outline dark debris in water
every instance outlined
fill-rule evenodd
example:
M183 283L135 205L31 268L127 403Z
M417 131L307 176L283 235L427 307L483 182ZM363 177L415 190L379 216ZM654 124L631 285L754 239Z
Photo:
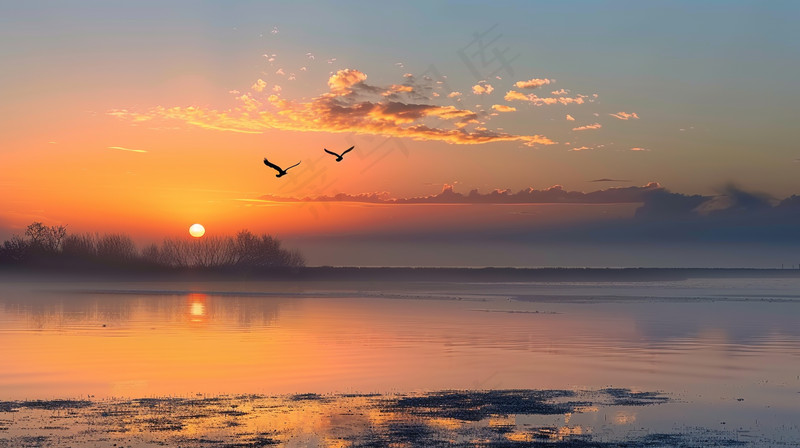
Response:
M610 402L605 403L614 406L642 406L666 403L670 401L670 398L659 392L634 392L629 389L621 388L607 388L599 391L600 393L605 394L611 397Z
M563 414L574 411L576 407L591 405L587 402L555 403L552 399L575 396L575 392L563 390L489 390L485 391L442 391L420 396L403 397L388 405L392 410L400 410L417 415L446 418L453 418L465 421L478 421L493 415L525 414L532 415L546 415Z
M65 410L86 408L94 405L93 401L83 400L43 400L21 401L0 401L0 412L14 412L21 409L56 410Z
M671 401L664 393L614 388L593 391L549 390L454 390L398 395L354 394L331 395L305 394L272 397L256 395L180 398L150 398L91 401L71 400L0 402L0 422L0 448L28 447L143 446L224 447L321 446L362 448L385 447L458 447L507 448L530 447L630 447L634 448L747 446L735 438L735 431L719 431L701 428L668 433L633 431L631 427L610 433L608 429L596 432L587 424L597 412L616 412L615 407L662 405ZM748 446L771 445L762 438ZM586 413L583 425L574 421Z

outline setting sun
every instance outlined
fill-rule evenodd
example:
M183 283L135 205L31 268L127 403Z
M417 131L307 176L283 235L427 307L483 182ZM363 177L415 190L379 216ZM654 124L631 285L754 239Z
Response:
M197 223L190 226L189 231L190 235L197 238L204 236L205 231L204 227L201 224Z

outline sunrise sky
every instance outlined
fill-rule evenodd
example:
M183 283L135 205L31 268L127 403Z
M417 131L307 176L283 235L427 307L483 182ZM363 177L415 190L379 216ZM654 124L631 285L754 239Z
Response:
M744 190L773 205L800 191L800 153L796 141L800 70L800 3L792 1L723 1L421 2L195 2L4 2L0 11L0 239L19 233L32 221L68 225L71 232L124 232L143 242L186 233L191 223L203 223L208 234L229 234L243 228L296 240L315 262L313 237L364 235L438 235L452 230L475 234L631 219L652 190L702 196L706 204ZM510 189L512 194L530 188L533 196L449 200L450 195ZM264 157L283 167L303 161L282 179L261 162ZM340 152L353 144L357 148L338 164L322 148ZM338 195L343 202L296 202L299 198ZM443 193L442 200L393 201ZM375 263L366 250L351 263ZM574 195L610 189L583 200Z

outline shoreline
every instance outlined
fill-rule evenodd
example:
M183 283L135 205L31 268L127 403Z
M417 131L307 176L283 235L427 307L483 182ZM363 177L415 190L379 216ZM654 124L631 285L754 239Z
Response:
M86 269L23 267L0 267L0 282L55 281L221 281L316 282L376 281L485 283L594 282L631 282L676 281L695 279L730 278L800 278L800 269L728 268L522 268L496 267L475 268L387 267L323 267L284 268L265 268L241 272L211 268L157 270L120 268Z

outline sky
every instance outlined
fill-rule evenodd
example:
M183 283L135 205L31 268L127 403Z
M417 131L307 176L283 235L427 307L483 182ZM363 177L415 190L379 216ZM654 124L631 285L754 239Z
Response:
M742 244L740 259L720 252L706 263L748 263L751 244L781 248L782 241L758 219L787 227L799 222L794 213L774 215L781 200L799 193L800 150L795 142L800 80L800 4L792 1L608 1L406 2L393 4L347 1L332 4L312 2L32 2L0 4L0 238L20 234L28 223L67 224L71 232L124 232L143 243L186 233L191 223L202 223L210 234L230 234L242 228L278 235L303 250L313 264L391 264L487 265L481 257L494 252L490 265L604 264L605 257L573 256L511 255L533 244L530 232L549 243L581 247L581 235L602 233L591 244L641 244L609 235L607 227L643 229L642 217L667 201L648 203L653 193L670 195L693 213L680 242L692 246L698 227L714 229L731 218L713 214L724 208L739 210L745 231L702 241ZM261 162L264 157L283 168L301 162L281 179ZM432 249L431 240L460 234L447 248ZM356 146L339 164L323 148L339 152ZM646 243L669 244L662 234L651 234ZM764 249L763 263L775 259L773 249ZM621 258L615 264L636 264L641 258ZM666 263L685 264L677 251ZM687 217L659 214L661 221ZM508 199L523 189L529 195Z

